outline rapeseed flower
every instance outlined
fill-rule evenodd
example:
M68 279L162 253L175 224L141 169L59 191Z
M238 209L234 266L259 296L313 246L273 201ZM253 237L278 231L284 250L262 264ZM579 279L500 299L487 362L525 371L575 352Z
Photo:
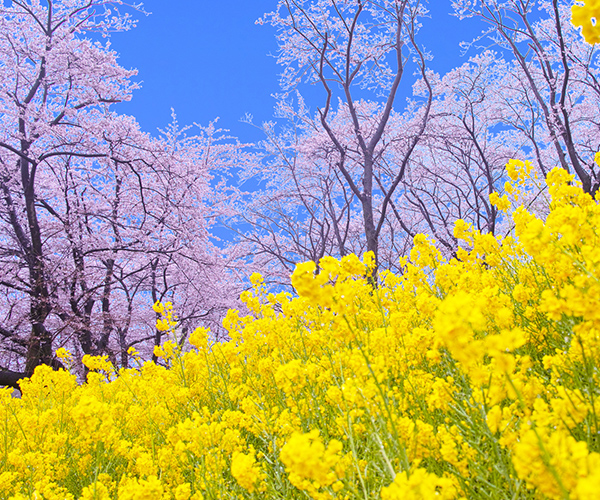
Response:
M535 215L516 201L533 175L527 163L513 161L507 169L512 188L507 189L506 217L514 222L514 232L504 239L482 233L461 220L453 230L461 245L456 258L445 260L431 239L418 235L411 255L402 259L403 273L380 272L377 288L369 279L375 263L371 254L299 264L291 279L298 295L270 293L261 275L250 276L253 287L242 296L248 312L229 311L223 323L232 340L215 344L208 330L199 328L182 344L172 304L154 304L158 326L165 327L165 341L154 350L161 364L143 360L135 348L129 351L137 366L125 369L113 366L107 356L83 356L88 371L86 383L78 384L75 374L42 366L21 383L22 399L12 398L10 390L0 390L0 499L93 499L114 500L284 497L324 499L383 498L594 498L600 476L598 388L600 355L600 208L564 171L552 171L547 179L550 208L548 216Z
M599 24L600 18L600 0L586 0L576 2L576 4L572 6L572 23L577 27L581 27L583 36L588 43L593 44L600 42L600 28Z

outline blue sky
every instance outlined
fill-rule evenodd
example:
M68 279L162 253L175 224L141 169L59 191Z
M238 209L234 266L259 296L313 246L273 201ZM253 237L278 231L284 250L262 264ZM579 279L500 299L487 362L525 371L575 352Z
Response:
M120 54L119 62L123 67L139 69L137 80L142 83L142 88L134 93L132 101L118 106L117 111L135 116L145 131L152 133L170 122L171 107L176 111L180 124L198 123L204 125L218 117L220 127L228 129L244 143L261 139L258 131L239 120L247 113L253 114L256 123L272 119L275 100L270 96L279 90L278 77L281 69L270 55L278 51L274 29L266 25L255 25L255 20L264 13L275 9L278 0L146 0L143 7L152 14L148 16L138 15L138 26L131 31L112 35L112 48ZM468 57L461 57L460 41L472 39L481 28L476 26L472 20L460 21L449 14L451 10L450 0L430 0L431 18L424 21L420 38L434 56L432 68L442 74L466 61Z

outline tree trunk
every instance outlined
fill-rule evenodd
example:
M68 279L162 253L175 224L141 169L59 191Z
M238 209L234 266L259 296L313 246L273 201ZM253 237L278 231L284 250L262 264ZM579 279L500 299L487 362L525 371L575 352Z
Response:
M30 255L28 259L31 294L30 316L32 331L27 351L25 373L32 374L35 367L40 364L50 364L52 360L52 338L45 326L45 322L50 312L49 295L45 274L41 232L35 204L35 175L37 166L26 159L29 145L26 141L22 141L23 156L19 160L21 172L21 177L25 201L25 206L30 236Z

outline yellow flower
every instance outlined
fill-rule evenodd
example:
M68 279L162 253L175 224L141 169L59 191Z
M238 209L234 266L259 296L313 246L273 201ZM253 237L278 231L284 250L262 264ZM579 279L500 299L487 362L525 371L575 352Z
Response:
M508 211L510 208L510 202L506 194L501 197L496 192L492 192L489 196L490 203L495 206L499 210L504 211Z
M56 357L63 360L64 361L68 362L72 360L72 355L68 350L63 347L60 348L56 350Z
M174 494L175 500L202 500L203 497L200 492L196 492L193 496L191 492L192 490L190 483L184 483L179 485L175 489Z
M294 432L281 450L280 458L288 471L290 482L298 488L310 492L325 486L330 486L339 479L335 469L336 464L340 461L341 457L342 444L336 440L331 440L326 448L319 436L320 431L316 429L304 434Z
M250 282L255 286L260 286L264 284L264 279L262 275L258 273L255 272L250 275Z
M257 490L256 486L258 482L264 479L265 475L257 463L253 452L247 454L236 452L234 452L231 464L231 473L238 483L246 490L251 493ZM258 490L262 490L260 486Z
M361 262L359 258L356 255L352 254L343 257L340 262L342 268L345 272L347 276L359 276L364 275L366 271L367 263L368 261L372 265L374 265L374 256L373 252L368 252L364 254L365 263Z
M523 168L524 164L521 160L511 159L506 165L506 170L507 174L512 181L517 181L520 177L520 170Z
M139 352L135 349L136 348L132 346L128 348L127 353L131 356L135 358L139 357Z
M494 435L500 429L500 425L502 420L502 411L499 405L494 405L488 412L486 417L486 421L490 430Z
M194 331L189 338L189 343L198 349L204 348L208 346L209 339L210 329L202 327L197 327Z
M371 251L367 252L363 255L363 262L367 267L370 271L371 270L375 269L376 265L375 254Z
M596 453L591 453L588 458L587 471L583 471L575 489L576 497L579 500L596 500L598 496L598 491L600 491L600 455Z
M170 325L168 319L162 318L164 319L157 319L156 325L156 329L159 331L169 331L170 329Z
M98 356L84 355L82 359L82 363L90 370L101 371L108 373L114 372L114 367L108 359L108 355Z
M426 469L420 468L415 468L410 470L410 477L406 471L397 474L392 484L382 489L381 494L381 500L428 500L432 499L447 500L454 500L457 496L457 490L453 481L448 478L440 477L432 473L428 473Z
M119 485L118 492L118 496L119 500L163 500L164 487L156 476L151 475L146 479L140 479L124 476Z
M173 341L169 340L165 342L160 346L154 346L153 352L155 356L166 359L173 359L179 351L179 347Z
M111 500L108 489L101 482L97 482L89 486L83 488L80 500Z
M520 478L526 481L529 488L535 488L548 497L554 499L562 499L577 486L580 477L584 478L589 476L591 463L598 465L597 459L592 462L585 442L577 441L569 433L557 430L548 435L546 430L542 428L526 430L519 442L514 445L513 463Z
M472 234L473 228L471 223L468 223L461 219L457 219L455 223L453 231L453 234L455 238L469 242L472 242L473 240Z
M314 299L318 300L320 293L319 287L315 279L316 263L309 261L297 265L291 277L292 285L300 297L314 298Z
M574 26L582 28L582 34L588 43L593 44L600 42L600 28L599 24L600 16L600 0L585 0L585 2L581 1L581 0L571 7L572 13L572 22Z

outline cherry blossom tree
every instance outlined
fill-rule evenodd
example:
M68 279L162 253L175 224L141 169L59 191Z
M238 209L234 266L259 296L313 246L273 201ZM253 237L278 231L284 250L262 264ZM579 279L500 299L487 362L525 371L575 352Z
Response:
M337 148L318 120L308 114L280 103L278 117L287 119L285 127L280 132L274 123L264 124L262 128L268 138L260 144L260 154L246 164L242 176L242 181L259 181L260 188L241 197L234 226L254 257L253 265L283 286L289 283L289 276L298 262L309 260L316 262L325 255L343 256L352 253L359 255L367 251L362 212L362 204L346 181L337 164L339 157ZM382 242L379 251L379 264L388 269L398 269L400 256L410 248L413 234L407 229L416 222L408 215L399 219L391 216L401 195L389 199L387 215L380 212L385 205L386 182L392 175L397 161L403 158L408 138L421 124L420 117L415 118L409 111L403 116L393 110L381 139L378 158L373 170L374 183L373 204L375 217L382 225L378 230L378 241ZM329 125L331 132L344 139L349 146L346 153L346 169L354 176L360 176L362 167L357 152L361 150L358 141L351 141L354 134L352 120L348 107L341 104L331 115ZM354 104L363 121L363 130L376 126L381 105L373 101L359 100Z
M480 231L495 234L498 228L498 211L489 201L489 195L495 191L502 190L507 160L520 154L519 135L505 127L508 116L505 99L510 92L506 76L506 64L498 59L493 52L487 51L433 82L435 97L425 134L413 156L412 163L403 182L403 197L396 201L393 215L416 221L409 231L413 236L418 232L429 234L443 246L449 256L457 249L457 242L453 235L454 223L458 218L470 222Z
M352 252L361 254L364 249L355 247L362 232L356 197L347 186L335 165L336 155L328 139L324 140L322 128L313 129L312 122L301 122L294 124L292 115L285 129L279 132L275 123L265 123L261 128L267 138L259 144L259 152L251 156L244 166L239 176L242 183L259 181L259 189L245 193L239 192L236 204L236 216L228 221L229 226L244 244L255 268L261 271L270 282L279 286L289 286L289 277L298 262L309 260L317 262L325 255L345 255Z
M129 99L137 85L132 79L136 72L120 67L109 43L91 39L134 26L129 13L142 8L115 0L15 0L0 5L0 186L2 201L0 213L0 292L3 297L1 339L2 365L29 375L39 363L51 364L55 347L68 345L78 354L108 354L116 363L127 365L127 348L142 346L149 354L164 334L155 330L155 314L150 307L155 300L175 300L183 333L200 323L218 328L218 318L237 294L227 278L239 266L215 247L209 229L224 208L213 190L211 171L229 168L241 147L223 138L223 134L212 125L191 136L175 122L156 139L142 132L133 118L116 114L110 106Z
M127 366L127 348L141 344L151 353L152 346L160 344L164 333L152 327L156 318L148 306L157 301L171 301L175 303L180 322L180 333L184 334L200 324L211 327L217 335L220 330L220 319L240 292L232 288L237 281L227 269L228 258L213 244L209 230L210 220L222 214L218 197L213 195L209 185L210 169L226 169L237 155L238 145L220 143L219 130L212 125L200 130L200 134L188 138L175 121L157 141L143 134L128 134L134 138L140 161L132 175L129 167L123 169L117 164L102 172L100 179L96 163L84 175L79 167L80 177L71 187L65 189L63 213L70 207L81 207L63 227L66 234L83 233L69 239L70 247L66 254L75 256L66 264L65 274L72 273L70 289L61 292L70 299L57 302L57 308L68 303L71 310L62 312L61 328L68 332L75 332L85 354L120 353L119 364ZM86 192L71 200L68 193L76 193L76 185L83 186ZM91 331L103 332L92 336Z
M594 155L600 145L597 120L600 89L598 78L598 59L597 50L583 39L580 32L571 23L571 3L564 0L541 0L524 2L520 0L498 1L470 1L454 0L453 4L456 14L463 18L475 18L487 24L488 28L481 37L490 40L505 53L510 65L507 76L514 86L518 86L517 94L524 97L514 107L512 120L515 125L523 119L535 122L535 127L530 127L528 147L540 171L543 175L556 164L575 173L586 192L594 194L598 189L600 181L594 160ZM535 142L531 135L535 129ZM547 151L548 145L553 151Z
M503 191L506 179L505 166L509 158L529 159L542 179L555 165L574 171L588 192L597 192L599 175L593 158L600 147L597 118L599 103L597 50L586 42L571 22L569 3L561 0L528 2L512 1L454 1L457 14L489 24L481 38L491 39L495 47L479 50L477 41L467 44L471 59L442 77L426 72L425 63L415 65L420 76L403 112L398 112L398 99L387 112L399 73L388 68L381 88L362 73L372 60L366 47L389 48L389 54L399 55L391 43L385 46L375 29L361 25L361 17L369 7L369 15L392 3L350 2L280 2L278 11L263 18L279 28L280 60L285 69L282 78L284 92L277 113L293 126L277 136L270 127L265 128L270 146L263 148L269 158L277 158L269 165L259 162L251 171L269 186L255 203L257 219L278 221L260 232L249 232L264 254L273 254L275 263L286 249L286 269L300 260L315 259L324 248L339 255L347 249L370 250L368 233L377 237L380 264L392 270L416 233L430 234L451 257L458 247L452 229L458 217L472 223L478 230L495 234L507 231L506 222L489 201L490 192ZM331 217L325 225L324 211L306 210L302 225L292 215L310 199L301 194L311 193L315 199L353 200L341 206L355 222L357 207L362 213L362 232L347 231L343 249L336 244L333 231L322 231L321 227L333 227ZM326 103L312 115L308 103L293 94L302 78L325 89ZM541 215L547 209L544 192L530 192L526 202ZM293 241L311 241L310 252L300 248L285 235L293 233ZM320 178L333 179L327 194L318 189ZM426 60L425 53L407 42L403 47ZM369 160L369 144L376 146ZM375 98L367 91L377 88ZM395 1L395 7L410 5Z
M449 72L433 84L435 97L425 137L417 148L412 166L404 180L404 203L398 203L398 212L405 214L415 211L420 212L420 231L433 235L451 255L456 244L451 233L454 221L460 218L472 223L481 231L495 234L509 230L488 199L492 191L502 192L506 177L504 165L510 157L530 160L542 179L555 165L574 170L590 192L597 190L597 173L593 158L598 146L598 98L597 77L598 59L595 50L586 43L571 24L567 2L455 2L455 7L461 14L476 17L493 25L484 35L496 42L495 51L485 50L472 56L469 62ZM543 192L537 189L527 193L525 202L541 216L547 211L547 202ZM475 42L467 45L471 51L477 48Z
M426 125L432 100L429 84L430 74L426 68L427 55L416 39L420 18L427 13L421 1L415 0L388 0L381 2L365 0L321 0L317 1L281 0L274 12L267 14L259 21L268 23L277 28L279 46L278 61L285 68L282 77L282 106L291 106L290 93L302 81L320 85L324 92L324 102L315 117L301 116L302 120L312 120L314 128L318 126L325 134L332 150L331 163L361 206L365 249L379 255L379 238L385 223L391 200L405 174L411 156L421 137ZM379 160L385 148L383 137L388 128L407 67L416 68L427 88L413 100L410 127L399 141L403 143L402 153L398 154L394 170L379 169ZM347 119L345 134L339 133L333 125L333 119ZM367 92L377 95L383 102L374 106L364 99ZM379 208L375 204L378 194L382 194Z
M2 180L1 185L11 236L16 245L8 261L19 269L24 262L26 270L16 280L5 284L30 296L29 319L33 328L26 346L26 372L30 373L38 362L50 362L52 355L52 338L45 325L52 308L51 299L53 291L49 282L50 271L45 256L37 190L47 164L65 158L104 158L111 155L109 142L94 140L102 135L108 105L128 99L135 85L129 79L134 73L117 66L115 54L99 43L94 43L81 35L93 31L107 32L127 29L133 24L129 15L110 12L113 2L49 2L45 5L38 1L14 1L0 7L0 47L2 87L0 101L2 122L0 133Z

